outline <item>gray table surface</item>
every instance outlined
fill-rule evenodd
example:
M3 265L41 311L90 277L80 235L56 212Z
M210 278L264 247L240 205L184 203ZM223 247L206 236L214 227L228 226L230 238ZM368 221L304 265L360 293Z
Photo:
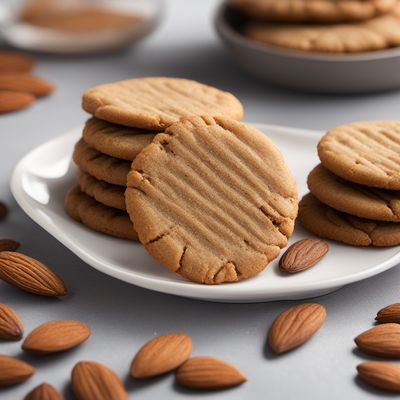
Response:
M97 360L110 366L123 378L132 399L218 398L241 399L362 399L384 397L382 393L366 387L355 378L355 366L368 358L354 350L353 337L371 326L377 309L400 300L399 288L400 270L396 268L371 279L347 287L316 300L327 306L328 318L323 328L308 344L289 354L275 359L265 348L266 329L276 315L294 302L281 302L258 304L220 304L197 301L161 294L129 285L99 273L84 263L33 222L19 208L9 192L9 178L14 165L28 151L43 142L81 124L87 116L80 110L80 96L85 89L95 84L143 75L166 75L193 78L231 91L241 99L246 109L246 120L305 128L324 129L353 120L398 118L400 92L347 97L310 95L276 89L242 73L232 62L227 52L217 38L212 25L212 18L217 2L208 0L194 1L172 0L167 2L167 13L158 31L137 47L122 54L104 56L71 58L38 56L37 73L56 83L57 89L51 97L41 100L27 111L0 116L0 197L10 205L11 211L8 221L0 223L0 237L15 237L23 243L21 251L38 258L54 268L65 280L72 293L64 300L47 299L27 294L0 282L0 301L13 306L23 319L27 332L43 322L53 319L76 319L88 322L94 331L91 339L79 348L64 354L41 358L30 357L20 351L20 343L0 343L0 353L21 357L37 367L37 374L24 384L0 391L0 399L20 399L32 388L45 380L63 391L67 399L72 397L69 379L71 368L78 360ZM133 382L128 375L130 362L137 348L154 335L169 331L184 331L193 336L195 355L212 355L229 361L241 368L248 377L248 382L240 387L225 392L193 393L177 387L171 375L146 382Z

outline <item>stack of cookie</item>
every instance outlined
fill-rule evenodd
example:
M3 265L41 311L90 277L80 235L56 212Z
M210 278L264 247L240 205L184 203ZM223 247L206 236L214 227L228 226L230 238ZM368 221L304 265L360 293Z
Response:
M247 37L260 43L309 52L338 53L354 53L378 50L400 46L400 12L397 0L254 0L231 0L232 4L244 18L242 33Z
M321 163L312 170L308 178L308 186L311 192L302 199L299 205L299 220L306 229L322 237L357 246L394 246L400 244L400 121L369 121L367 122L358 122L338 127L329 131L321 140L318 146L318 152Z

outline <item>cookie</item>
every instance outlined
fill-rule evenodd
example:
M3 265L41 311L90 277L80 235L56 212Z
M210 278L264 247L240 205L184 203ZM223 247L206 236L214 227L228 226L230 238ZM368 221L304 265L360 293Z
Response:
M360 218L355 216L338 211L322 203L309 193L303 197L299 204L299 212L298 219L303 227L317 236L341 242L355 246L371 246L382 247L395 246L400 244L400 224L393 222L386 222Z
M83 139L89 146L104 154L121 159L132 161L141 150L152 141L155 135L154 131L148 131L135 128L131 128L113 124L96 118L91 118L86 123L83 132Z
M400 190L400 121L366 121L364 122L357 122L335 128L326 133L318 144L318 155L323 165L333 173L349 181L360 184L379 188Z
M393 191L382 189L373 188L349 182L335 175L320 164L312 170L308 177L308 186L312 194L323 203L328 205L335 209L360 217L370 219L387 221L400 222L400 191Z
M221 116L236 119L241 119L243 115L243 108L240 102L231 94L192 80L162 77L146 77L95 86L84 93L82 106L84 110L98 118L118 124L139 128L154 130L163 130L167 127L181 118L196 115L202 115Z
M98 202L110 207L126 211L124 192L125 192L125 187L114 185L109 184L103 181L98 180L90 175L79 170L78 175L78 181L80 189L82 192L93 198Z
M287 239L292 233L297 212L297 193L295 181L278 149L267 137L251 126L232 120L208 117L191 117L173 125L157 136L135 159L128 177L125 198L128 212L142 242L149 254L169 269L194 282L213 284L237 281L251 277L264 269L269 262L278 256L281 248L287 246Z
M400 46L400 16L394 15L384 15L365 22L349 24L333 25L282 25L258 23L249 23L244 29L244 35L253 40L266 44L303 51L329 53L355 53L373 51Z
M114 185L126 186L126 178L129 171L131 163L127 161L108 156L91 148L81 139L80 139L75 146L73 154L73 159L80 169L98 179Z
M367 20L389 12L395 8L397 0L231 0L231 3L249 17L265 21L278 22L302 23L307 22L328 23L332 23Z
M71 218L85 225L91 229L112 236L134 240L137 240L137 235L129 218L127 213L104 205L99 203L89 196L80 191L79 187L73 187L67 194L65 198L64 205L66 211Z

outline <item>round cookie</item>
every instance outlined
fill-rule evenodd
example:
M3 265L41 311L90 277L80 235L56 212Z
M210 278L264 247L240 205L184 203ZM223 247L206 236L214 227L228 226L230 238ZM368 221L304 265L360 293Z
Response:
M278 22L302 22L332 23L367 20L391 11L395 8L397 0L231 0L231 3L241 10L245 14L253 18L265 21Z
M66 211L70 217L83 224L93 230L113 236L123 238L134 240L138 239L137 235L129 218L127 213L104 205L99 203L89 196L80 191L79 187L73 187L67 194L65 198L64 205Z
M86 123L82 134L85 142L92 148L104 154L117 158L132 161L141 150L152 141L155 135L154 131L148 131L141 129L125 127L120 125L116 125L96 118L91 118Z
M169 269L194 282L212 284L237 281L251 277L264 269L269 262L278 256L281 248L286 246L288 237L292 234L297 210L297 193L295 181L280 152L272 142L255 128L233 120L208 117L192 117L175 124L156 137L135 159L128 177L125 198L128 212L138 232L139 237L149 254Z
M198 115L204 115L221 116L236 119L241 119L243 115L243 108L238 99L231 94L195 81L185 79L161 77L148 77L132 79L96 86L84 92L82 106L84 110L98 118L114 123L138 128L156 130L163 130L183 117Z
M363 185L387 189L400 190L400 121L366 121L340 126L329 131L324 135L318 145L318 155L323 165L336 175L346 180Z
M98 180L85 172L79 171L78 174L78 181L80 189L82 192L93 198L98 202L110 207L126 211L125 200L124 191L125 193L125 187L114 185L109 184L105 182Z
M400 222L400 191L393 191L368 187L349 182L335 175L320 164L309 173L307 184L311 193L319 200L323 203L337 210L361 217L376 220Z
M395 246L400 244L400 223L377 221L364 219L338 211L322 203L310 193L303 197L299 204L299 211L298 220L305 229L320 237L329 239L355 246L371 246L382 247Z
M114 185L126 186L126 178L129 171L131 163L127 161L108 156L91 148L81 139L80 139L75 146L73 154L73 159L76 165L83 171L98 179Z
M244 35L255 41L270 45L302 51L328 53L355 53L372 51L400 46L400 16L392 15L384 15L368 21L359 23L335 25L282 25L251 22L243 30Z

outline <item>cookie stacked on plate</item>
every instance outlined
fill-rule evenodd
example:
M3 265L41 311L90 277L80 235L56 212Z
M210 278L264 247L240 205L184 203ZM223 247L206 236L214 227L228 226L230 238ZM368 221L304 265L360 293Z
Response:
M302 199L299 205L299 220L304 227L319 236L358 246L392 246L400 244L400 121L366 121L340 126L327 132L318 144L318 153L321 163L312 170L308 178L308 186L311 192Z
M378 50L400 46L400 14L397 0L263 0L231 0L232 5L237 9L244 19L242 23L242 33L247 37L259 43L297 50L312 52L335 53L354 53Z

